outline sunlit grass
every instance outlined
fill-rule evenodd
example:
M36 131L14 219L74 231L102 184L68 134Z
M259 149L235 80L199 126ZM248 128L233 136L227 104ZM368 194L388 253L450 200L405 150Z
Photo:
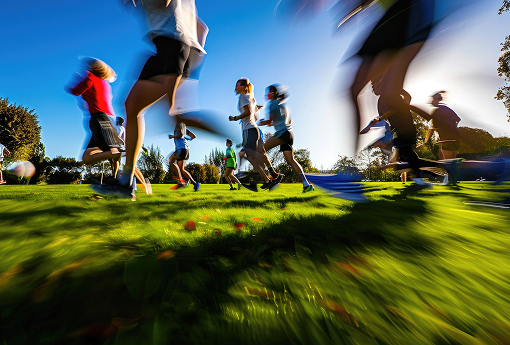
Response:
M213 344L217 343L270 344L498 344L510 340L509 274L510 210L464 205L467 200L500 200L507 196L502 188L485 183L463 183L460 188L437 187L420 191L407 190L399 183L370 183L368 196L372 203L358 204L331 197L321 192L302 194L300 185L284 185L272 192L229 191L225 185L204 186L195 194L191 188L171 192L166 185L153 186L154 196L145 196L140 189L137 201L96 198L87 186L1 186L0 191L0 338L7 344L101 343L112 344Z

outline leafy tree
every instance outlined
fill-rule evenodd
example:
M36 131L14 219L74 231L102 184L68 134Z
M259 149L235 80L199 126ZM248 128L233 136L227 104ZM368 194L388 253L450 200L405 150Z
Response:
M357 166L354 158L346 156L339 156L339 158L335 164L333 165L333 169L334 171L349 175L356 175L360 172Z
M45 147L43 143L39 142L35 147L32 156L29 161L34 165L35 169L35 173L30 180L31 185L32 184L44 182L47 182L48 178L49 178L48 173L50 158L45 156Z
M217 184L220 180L220 176L219 171L217 166L208 164L204 164L203 167L204 173L205 171L205 176L204 183L211 184Z
M41 138L41 128L39 125L38 117L34 110L30 110L20 105L12 104L5 98L0 98L0 143L4 144L11 151L10 155L6 157L6 161L30 160L36 149L36 147L39 143Z
M209 157L205 156L204 161L204 165L211 165L216 167L217 168L218 180L219 182L220 176L223 176L225 170L225 166L223 163L223 158L225 155L225 150L222 150L217 147L210 151ZM218 183L216 182L204 182L207 183Z
M501 50L502 54L498 60L499 65L497 71L499 76L504 78L506 84L500 88L497 93L495 98L503 102L503 103L507 109L508 113L507 112L508 121L510 121L510 35L505 37L505 40L501 43L502 47ZM503 4L498 13L501 15L504 12L510 10L510 0L504 0Z
M138 168L140 169L145 178L147 178L153 183L163 183L166 173L164 166L165 158L160 151L159 147L151 145L148 149L147 153L141 153L137 163Z
M66 158L61 156L57 156L48 163L48 180L47 180L49 184L77 184L81 180L83 168L83 164L77 161L73 158Z
M194 180L198 182L202 182L206 181L207 178L206 171L202 165L198 164L192 162L186 165L185 168L191 175L194 179Z

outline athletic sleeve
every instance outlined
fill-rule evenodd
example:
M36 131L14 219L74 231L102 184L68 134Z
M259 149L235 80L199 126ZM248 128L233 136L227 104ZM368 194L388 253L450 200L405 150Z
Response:
M80 96L81 95L93 85L93 81L90 78L88 73L87 76L87 77L71 89L71 93L76 96Z
M276 102L271 102L270 106L269 107L269 115L271 119L271 116L278 116L280 113L280 105Z

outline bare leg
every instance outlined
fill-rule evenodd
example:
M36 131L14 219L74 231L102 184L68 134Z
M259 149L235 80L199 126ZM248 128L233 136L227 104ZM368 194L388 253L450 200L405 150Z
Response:
M183 160L179 160L181 161L177 161L178 166L181 173L183 177L190 181L190 182L194 184L196 183L195 181L187 170L185 170L184 165L185 161Z
M233 168L226 168L224 176L227 181L227 183L228 181L231 187L232 185L232 181L238 184L242 184L241 183L234 175L233 172Z
M82 156L82 160L84 164L93 164L105 160L115 160L120 159L120 152L115 148L113 148L109 151L104 152L97 147L92 148L87 148Z
M138 80L130 91L125 103L127 120L126 123L126 161L125 166L127 170L131 171L131 180L134 174L134 168L137 157L143 141L144 133L144 120L141 114L145 109L160 99L168 92L169 104L169 108L173 111L173 104L175 97L175 92L181 78L181 76L158 76L148 80Z
M262 155L258 152L253 150L247 149L246 150L247 158L248 160L252 165L255 171L258 172L265 184L269 182L269 180L266 175L262 168L263 163L262 162Z
M304 172L301 165L296 161L294 156L293 151L283 151L284 157L287 162L292 168L296 174L304 179L303 181L303 185L305 188L308 184L305 185L306 177L304 177Z

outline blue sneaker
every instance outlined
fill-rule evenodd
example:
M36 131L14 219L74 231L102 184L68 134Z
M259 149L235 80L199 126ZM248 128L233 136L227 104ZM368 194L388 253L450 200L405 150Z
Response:
M198 182L197 181L194 185L194 191L196 192L198 191L200 187L200 183Z

